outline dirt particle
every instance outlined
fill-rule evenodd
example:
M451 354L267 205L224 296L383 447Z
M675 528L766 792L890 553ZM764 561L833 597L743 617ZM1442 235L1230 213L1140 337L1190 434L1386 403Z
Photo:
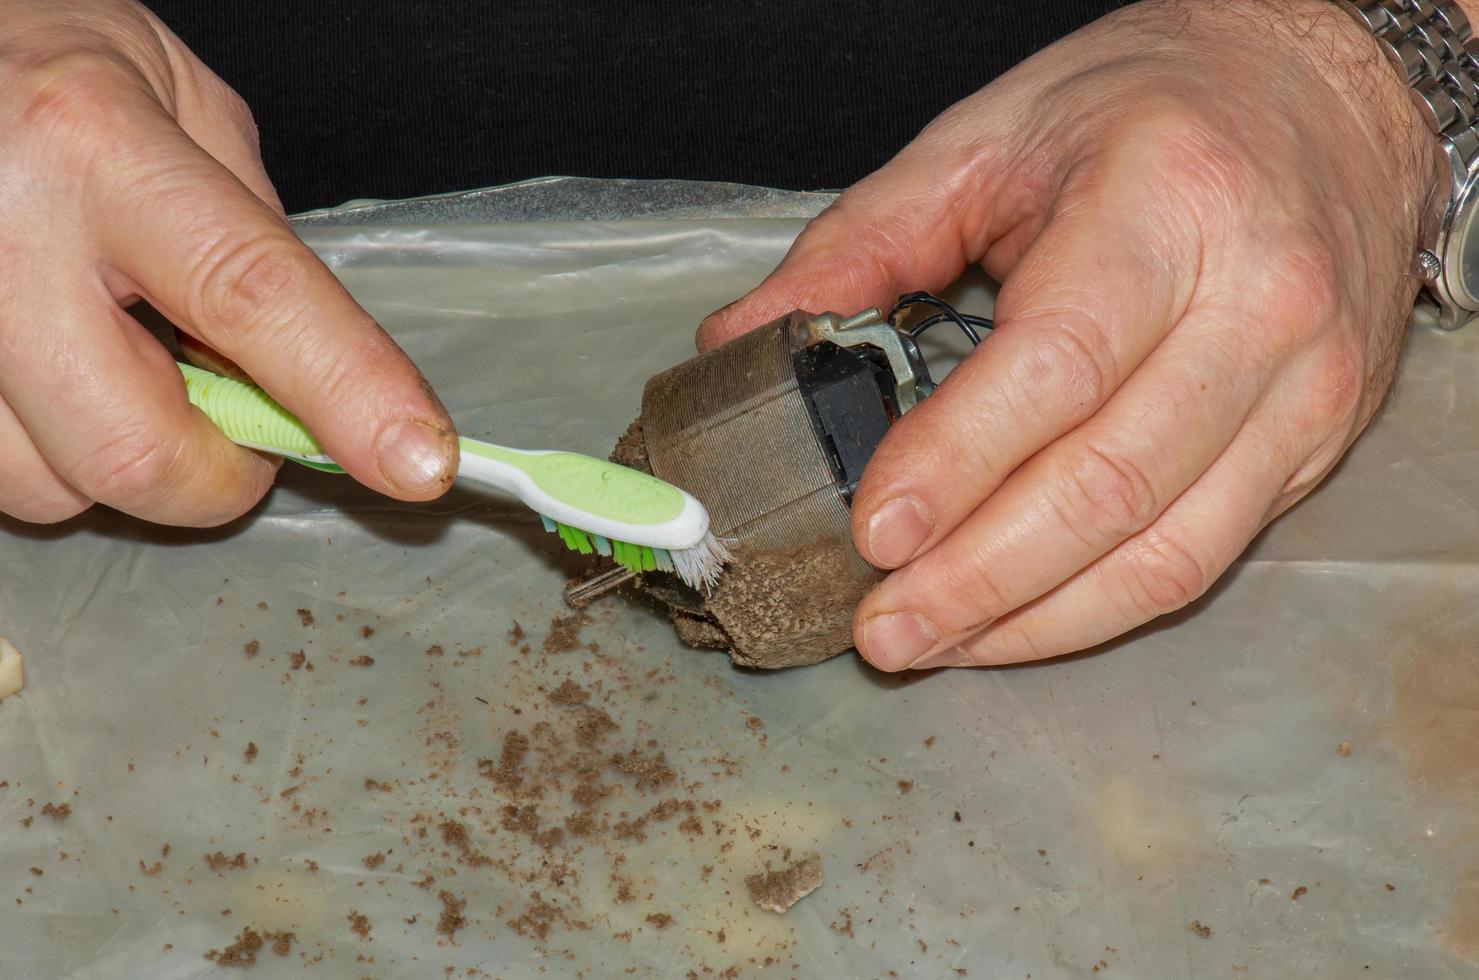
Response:
M210 870L217 872L234 869L245 869L247 865L247 859L244 852L239 852L233 857L229 857L221 851L202 856Z
M1353 748L1351 743L1347 741L1341 741L1337 747L1337 754L1342 757L1348 757L1352 754Z
M480 646L467 649L459 649L457 654L459 658L470 658L481 657L483 654L483 648Z
M499 788L509 791L516 789L522 784L524 778L521 769L530 747L528 736L518 730L512 730L505 733L501 754L496 764L490 759L478 760L477 767L480 774L491 779Z
M258 747L255 742L250 741L244 751L243 756L244 762L249 763L253 762L257 756L259 751Z
M1385 883L1384 888L1389 892L1395 892L1396 888L1393 884L1389 883Z
M508 631L508 642L511 647L518 647L526 637L526 633L521 625L517 620L513 620L510 628Z
M146 866L143 860L138 861L140 873L147 877L157 877L163 872L163 861L157 861L151 866Z
M746 719L746 724L749 729L754 730L760 730L765 727L762 719L756 716L748 716Z
M204 958L209 961L215 962L218 966L230 968L249 968L255 965L257 954L264 946L263 936L253 928L247 927L238 934L234 942L223 950L211 949L205 953Z
M900 794L908 794L914 787L914 782L911 780L898 780L897 784Z
M560 654L572 651L580 647L580 631L591 622L589 615L583 612L577 612L563 617L557 616L551 619L548 632L543 642L542 649L545 654Z
M290 666L292 670L299 670L308 665L308 659L304 650L300 650L289 654Z
M260 644L258 640L254 639L244 644L244 654L248 660L256 656L260 650Z
M745 882L751 901L760 908L783 913L802 898L816 890L823 883L820 855L814 852L800 858L779 871L769 870L747 876Z
M360 633L363 638L368 639L372 637L375 633L375 629L370 626L366 625L361 627Z
M1291 894L1291 901L1296 901L1308 893L1308 888L1304 886L1297 886Z
M466 900L456 898L450 891L442 890L437 894L443 908L437 927L436 932L450 940L454 939L457 932L466 926L466 920L462 913L466 906Z
M508 921L508 926L521 936L531 936L540 941L547 939L552 927L565 921L565 914L563 910L543 899L539 891L532 893L530 903L519 917Z
M357 911L351 910L347 917L352 932L362 940L369 941L371 933L371 923L367 916Z
M928 749L932 748L936 740L936 736L928 736L923 741L924 748Z
M548 694L549 700L557 704L570 705L583 703L589 700L591 694L571 680L567 679L558 687Z
M1204 940L1210 939L1213 934L1213 930L1210 927L1203 924L1198 920L1195 919L1187 924L1187 930L1195 934L1200 938Z
M429 657L440 657L444 655L444 648L439 644L434 644L426 648L425 655Z
M41 815L50 817L59 822L66 820L70 815L72 811L70 804L66 803L56 804L48 801L43 807L41 811Z
M532 804L521 806L511 804L503 806L500 812L502 828L509 831L530 834L537 832L540 825L540 819L537 812L537 807Z
M652 913L645 916L645 921L652 925L659 930L665 929L671 925L674 920L672 915L665 913Z
M366 668L373 666L375 662L373 658L367 655L361 655L348 661L348 664L353 667Z
M300 608L296 611L303 627L312 627L315 623L315 617L311 610L304 608Z
M386 859L386 855L382 852L377 852L374 854L366 856L362 858L363 865L369 870L374 870L383 864Z
M648 756L639 750L634 750L629 753L616 753L611 760L611 768L619 773L634 776L636 789L641 792L672 784L676 781L676 773L667 763L665 753L660 751L654 756Z
M581 718L575 725L576 742L584 748L596 748L613 732L618 731L619 727L604 710L586 705Z

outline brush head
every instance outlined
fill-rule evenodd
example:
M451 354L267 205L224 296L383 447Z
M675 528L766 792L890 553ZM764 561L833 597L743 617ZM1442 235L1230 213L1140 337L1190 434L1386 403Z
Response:
M692 588L708 593L715 586L724 567L733 557L728 547L731 543L708 532L696 546L673 550L637 545L604 537L540 515L545 529L558 535L570 550L583 555L597 554L611 559L634 573L661 571L673 573Z

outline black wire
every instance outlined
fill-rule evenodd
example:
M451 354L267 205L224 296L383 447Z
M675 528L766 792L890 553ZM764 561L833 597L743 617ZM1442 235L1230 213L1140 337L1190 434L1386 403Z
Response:
M917 338L931 327L943 322L952 322L964 332L974 347L980 343L979 330L989 331L993 329L993 321L989 318L961 313L948 303L928 292L918 291L902 295L888 317L891 323L898 324L904 314L917 305L929 306L939 311L910 328L908 332L911 338Z

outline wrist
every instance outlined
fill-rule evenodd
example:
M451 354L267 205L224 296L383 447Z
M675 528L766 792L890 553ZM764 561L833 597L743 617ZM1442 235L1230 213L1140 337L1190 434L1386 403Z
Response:
M1414 249L1430 229L1438 199L1447 195L1446 167L1436 139L1414 101L1413 93L1397 68L1386 58L1372 32L1330 0L1171 0L1186 22L1201 21L1226 45L1244 50L1243 58L1267 60L1270 46L1294 57L1286 62L1276 61L1275 69L1288 75L1282 85L1298 112L1323 120L1331 146L1351 146L1351 138L1361 138L1374 154L1368 158L1371 180L1378 182L1395 198ZM1328 98L1316 98L1307 79L1317 75ZM1462 0L1465 14L1479 13L1479 0Z

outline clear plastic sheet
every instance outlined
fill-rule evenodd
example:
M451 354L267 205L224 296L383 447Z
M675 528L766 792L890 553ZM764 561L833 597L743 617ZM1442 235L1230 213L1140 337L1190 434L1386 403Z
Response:
M1472 977L1479 946L1479 674L1472 661L1479 589L1479 332L1413 334L1396 396L1331 482L1264 536L1203 603L1092 655L1009 669L886 678L847 655L815 668L762 675L733 670L722 655L685 650L653 613L607 599L569 652L542 652L572 560L519 509L466 489L428 507L391 503L339 479L289 467L265 505L233 526L207 533L150 528L99 510L57 529L1 524L0 629L27 654L26 691L0 705L0 976L31 978L177 978L221 973L206 957L248 927L296 934L287 957L259 949L252 976L713 976L1130 977ZM643 380L689 354L697 320L761 278L803 224L735 208L636 220L463 213L444 223L418 204L419 223L314 220L303 233L420 363L468 434L604 454L636 409ZM537 842L503 806L533 806L540 833L573 815L578 774L539 768L578 755L577 705L553 704L547 694L571 679L619 728L591 736L598 834ZM820 852L825 883L782 917L751 905L743 879L790 850ZM663 754L675 777L617 771L610 757ZM513 778L497 773L511 729L535 743ZM445 892L466 923L441 933Z

